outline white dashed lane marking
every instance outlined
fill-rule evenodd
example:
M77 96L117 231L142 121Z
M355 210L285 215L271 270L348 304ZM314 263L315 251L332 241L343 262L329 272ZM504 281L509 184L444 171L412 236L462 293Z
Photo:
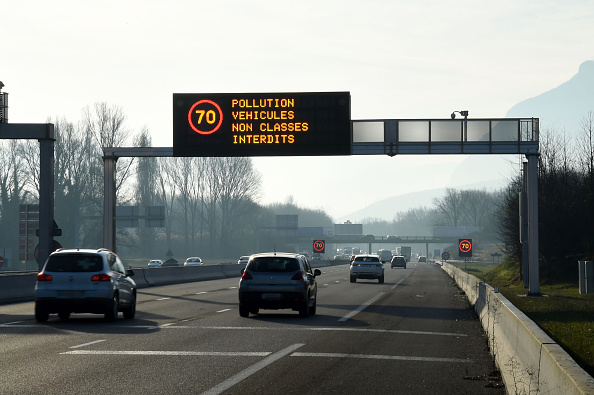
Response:
M68 347L71 348L77 348L84 347L99 343L104 342L107 340L98 340L94 341L78 345Z

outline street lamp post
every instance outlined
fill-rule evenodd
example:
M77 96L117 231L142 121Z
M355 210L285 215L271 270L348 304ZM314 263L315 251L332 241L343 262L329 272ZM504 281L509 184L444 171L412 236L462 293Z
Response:
M467 141L467 120L469 112L468 110L465 110L461 111L453 111L451 114L451 119L455 119L456 117L456 113L460 113L459 114L464 117L463 130L463 141Z

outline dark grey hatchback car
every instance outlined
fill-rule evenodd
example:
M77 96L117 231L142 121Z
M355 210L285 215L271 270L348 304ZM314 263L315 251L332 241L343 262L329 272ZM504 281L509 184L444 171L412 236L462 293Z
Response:
M393 256L391 262L391 268L398 267L402 267L406 269L406 260L404 256Z
M239 283L239 312L241 317L247 317L251 313L257 315L260 309L285 309L290 308L299 312L301 317L307 317L316 313L317 292L317 283L315 278L321 274L319 269L313 270L305 256L299 254L285 253L262 253L251 256L244 270Z

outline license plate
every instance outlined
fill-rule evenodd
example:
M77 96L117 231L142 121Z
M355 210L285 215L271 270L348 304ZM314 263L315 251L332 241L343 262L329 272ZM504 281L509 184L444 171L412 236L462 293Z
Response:
M282 294L276 293L270 293L266 294L262 294L262 299L269 300L279 300L282 298Z
M57 291L57 296L61 298L81 298L85 295L84 294L85 291L77 290L59 290L61 291Z

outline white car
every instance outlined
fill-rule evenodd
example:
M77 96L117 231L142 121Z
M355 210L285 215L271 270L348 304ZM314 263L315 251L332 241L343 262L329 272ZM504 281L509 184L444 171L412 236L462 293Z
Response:
M245 265L244 266L248 263L250 256L242 256L238 259L237 264L241 265Z
M184 263L184 266L195 266L202 265L203 263L200 257L190 257L189 259L188 257Z
M161 267L162 263L163 263L162 260L150 260L148 264L149 269L150 268Z
M366 254L362 255L356 255L351 262L350 271L350 282L353 283L358 279L377 279L380 284L384 282L384 270L383 263L378 255L374 254Z

